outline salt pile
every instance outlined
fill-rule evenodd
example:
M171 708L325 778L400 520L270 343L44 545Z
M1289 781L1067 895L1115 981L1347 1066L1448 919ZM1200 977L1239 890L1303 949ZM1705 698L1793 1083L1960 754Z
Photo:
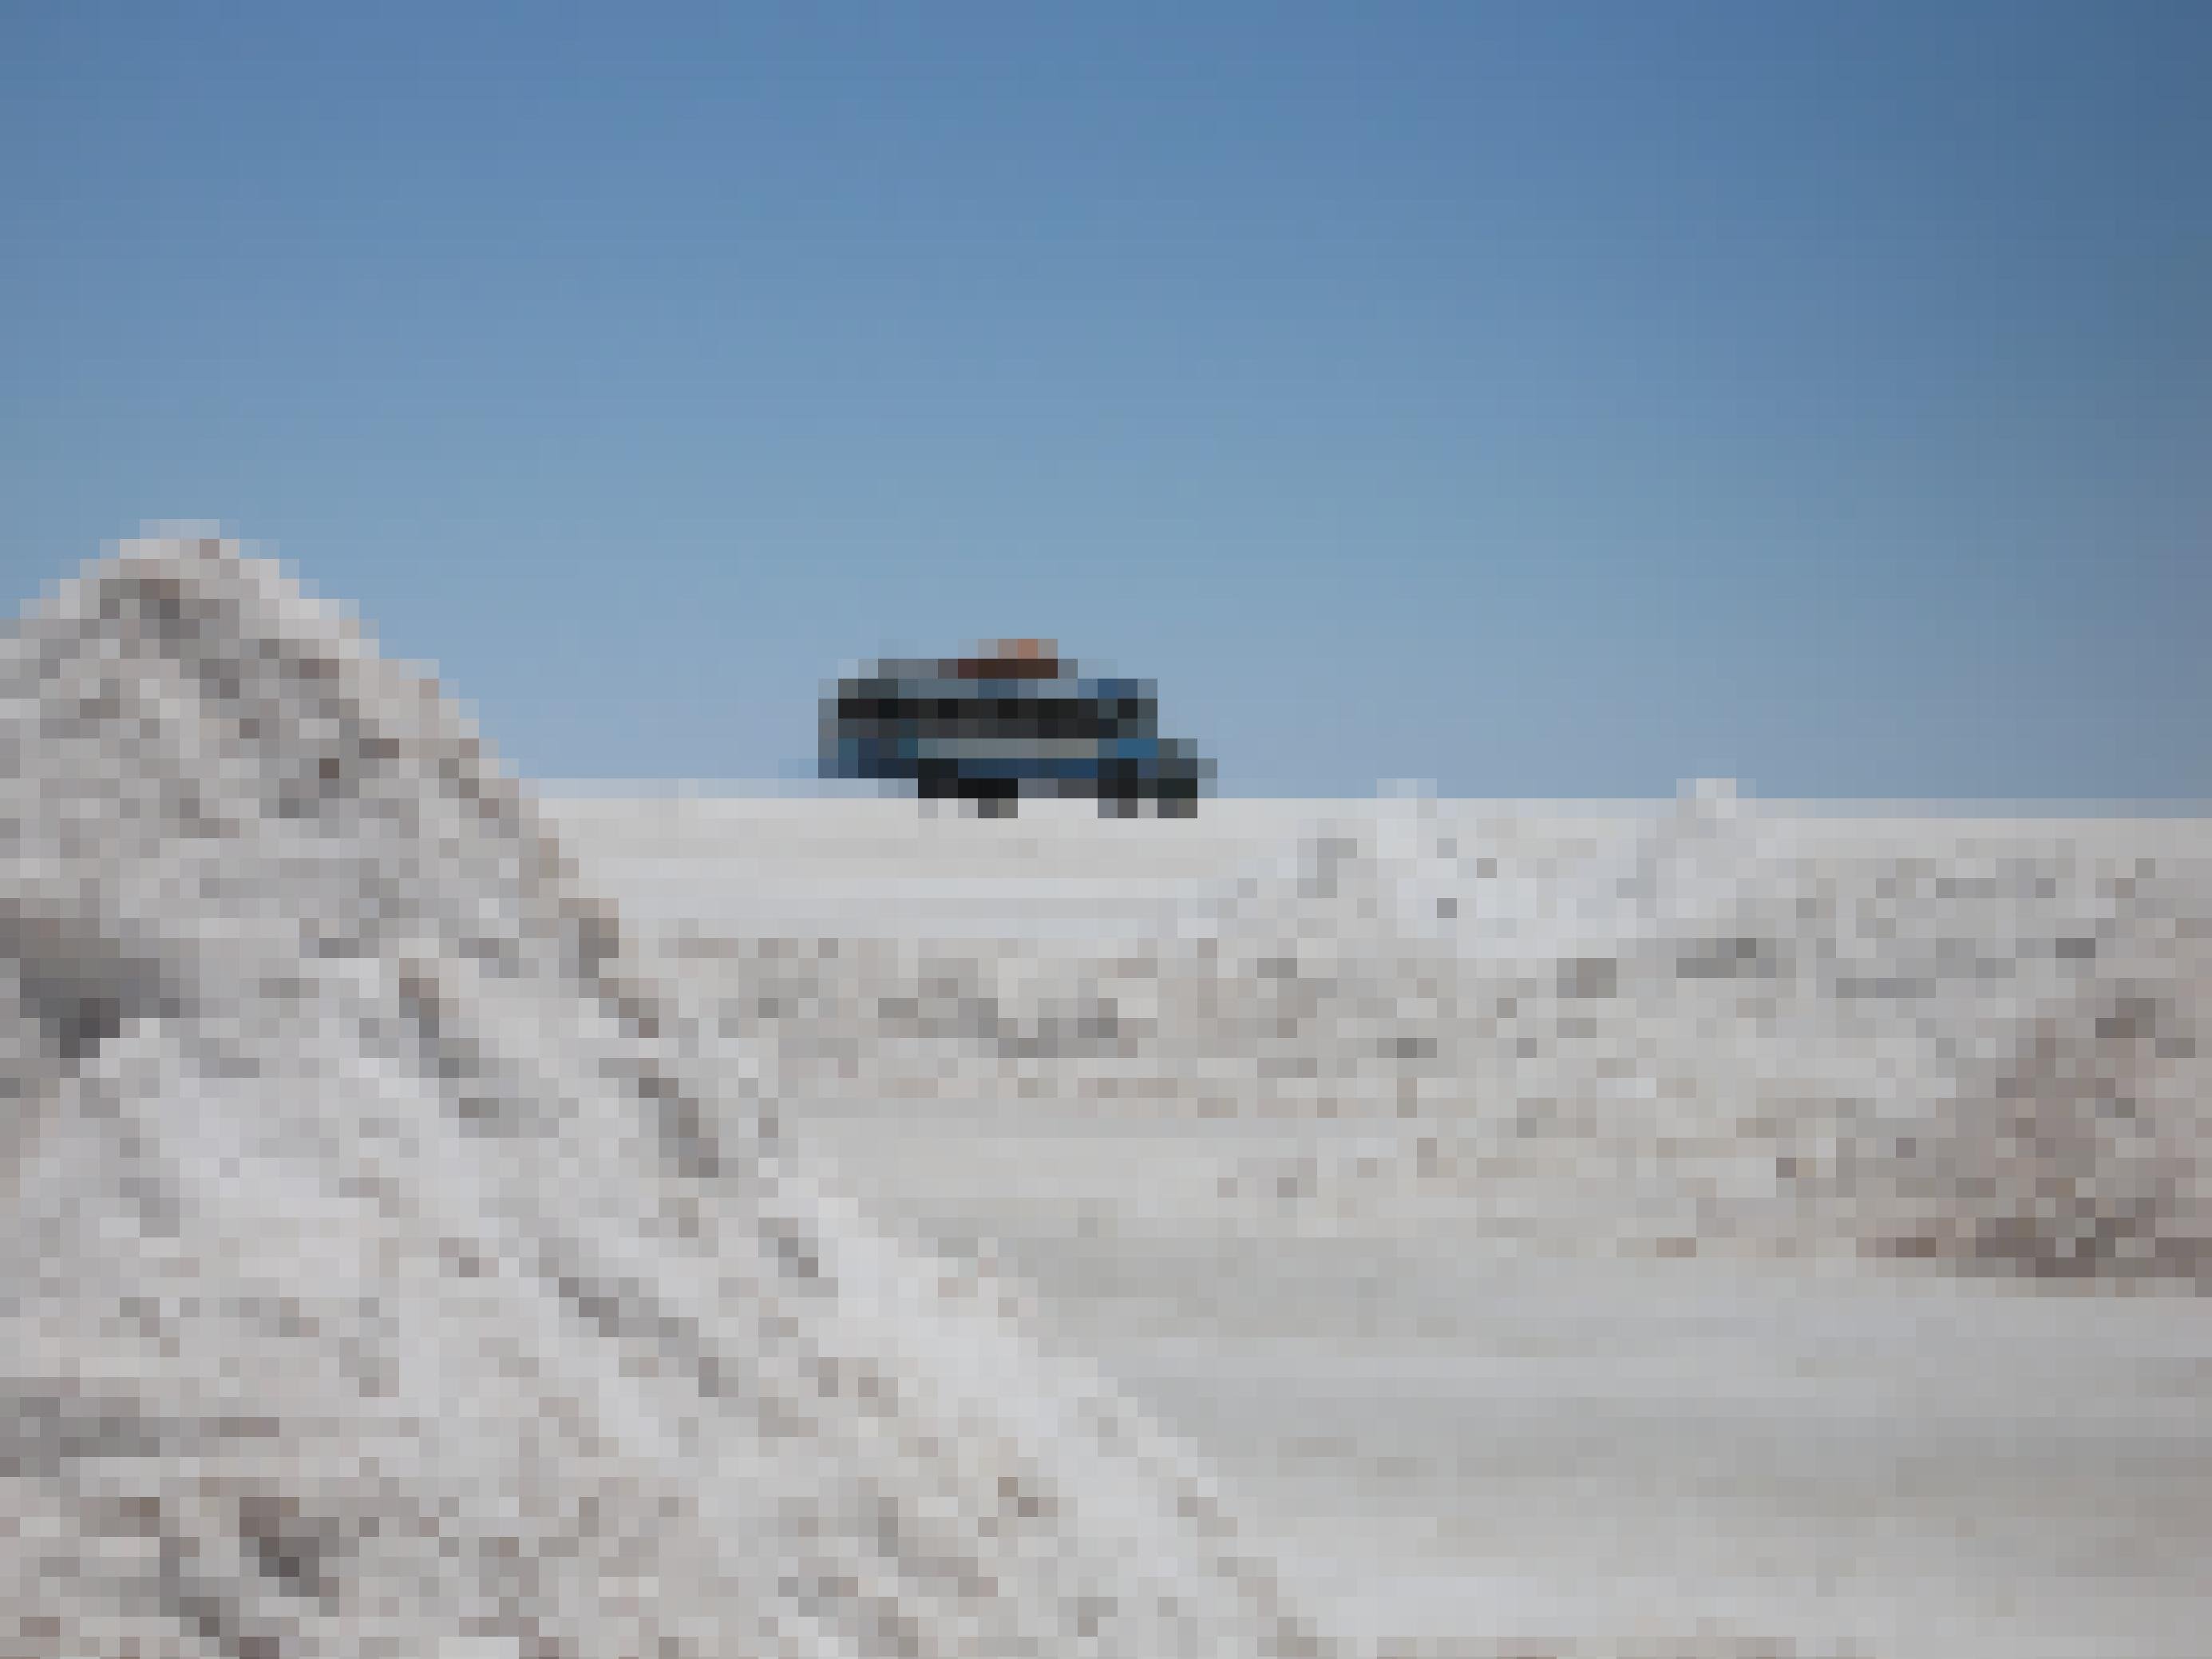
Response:
M988 1273L895 1247L814 1176L738 1054L639 970L611 909L592 902L525 792L496 768L433 683L379 657L350 621L227 543L132 543L29 612L0 646L4 771L5 1214L0 1214L0 1654L1235 1656L1324 1651L1200 1470L1091 1373L1029 1340L1013 1294Z

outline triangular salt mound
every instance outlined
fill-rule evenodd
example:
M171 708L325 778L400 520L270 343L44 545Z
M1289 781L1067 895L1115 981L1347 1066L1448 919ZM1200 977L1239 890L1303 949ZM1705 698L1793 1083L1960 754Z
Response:
M1170 1656L1320 1652L1194 1469L1091 1376L1025 1340L989 1279L899 1252L795 1165L768 1103L744 1096L650 986L626 981L615 917L587 902L521 789L497 773L435 686L378 657L344 617L227 543L132 543L37 607L0 644L0 1651L90 1654Z

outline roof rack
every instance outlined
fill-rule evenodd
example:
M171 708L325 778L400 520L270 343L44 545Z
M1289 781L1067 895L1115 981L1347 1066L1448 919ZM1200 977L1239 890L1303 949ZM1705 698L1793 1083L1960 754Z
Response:
M1051 640L1022 638L988 641L985 653L957 659L951 664L954 678L966 679L1021 680L1059 678L1060 667L1056 643Z

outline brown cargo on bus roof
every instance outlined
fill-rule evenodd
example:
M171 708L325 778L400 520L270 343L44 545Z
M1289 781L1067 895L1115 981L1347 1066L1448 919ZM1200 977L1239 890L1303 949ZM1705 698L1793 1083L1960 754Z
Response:
M959 659L953 663L954 677L964 679L1048 679L1058 677L1060 670L1056 643L1049 640L1024 638L988 642L992 654Z

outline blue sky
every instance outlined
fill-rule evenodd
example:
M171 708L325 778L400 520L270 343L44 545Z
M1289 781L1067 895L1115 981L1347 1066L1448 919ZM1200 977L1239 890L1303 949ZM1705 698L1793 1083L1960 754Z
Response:
M216 518L359 608L394 654L434 660L519 769L552 777L769 777L810 758L823 680L860 656L1030 633L1160 686L1164 725L1218 758L1224 793L1368 793L1379 778L1428 777L1448 795L1641 795L1720 774L1766 795L2212 799L2212 6L1856 2L1852 4L467 7L0 8L0 565L15 603L148 519Z

